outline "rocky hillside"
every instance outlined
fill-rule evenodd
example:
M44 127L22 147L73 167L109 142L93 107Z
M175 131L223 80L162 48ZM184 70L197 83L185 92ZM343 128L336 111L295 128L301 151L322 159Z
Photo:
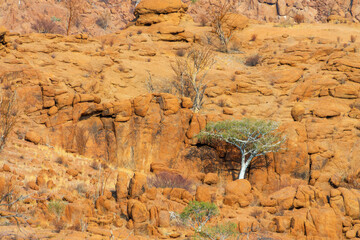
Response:
M313 1L305 0L301 1L287 0L253 0L235 1L231 0L236 12L245 15L250 18L264 22L285 22L292 21L297 17L299 21L312 22L323 22L332 21L337 23L344 22L360 22L360 2L353 0L346 1L340 0L317 0ZM47 26L49 32L62 34L66 33L67 26L69 15L69 10L66 6L66 0L40 0L34 1L26 0L14 1L2 0L0 3L0 24L15 32L24 33L44 31L43 25ZM84 33L94 36L117 32L125 27L135 19L134 11L136 5L141 1L121 0L93 0L89 1L81 1L81 7L76 18L71 27L71 34ZM207 22L207 14L211 1L207 0L199 0L197 1L184 1L189 7L189 14L198 22Z
M0 27L0 77L2 89L16 90L19 108L23 111L5 149L1 153L0 192L3 196L13 188L13 196L27 196L17 206L26 233L17 233L15 222L6 218L16 210L9 208L0 209L1 222L13 227L3 227L4 235L10 238L14 233L25 239L33 238L100 239L186 238L191 235L191 230L180 227L170 215L174 212L181 212L191 200L214 202L220 207L220 215L213 222L234 222L238 233L245 237L279 239L338 239L359 237L360 196L359 187L360 75L359 48L360 30L356 23L327 24L258 24L239 15L229 53L215 51L214 63L207 76L208 84L204 94L204 103L199 113L194 113L192 98L181 97L174 87L175 79L174 66L192 47L201 45L212 46L209 36L214 34L210 26L197 24L186 11L196 12L196 8L177 1L142 0L135 10L137 18L133 25L115 33L94 37L84 33L71 35L30 33L22 34ZM288 137L281 152L258 158L257 165L251 167L246 180L234 180L240 169L239 152L229 145L200 143L194 136L210 122L228 119L240 119L245 117L276 120L281 123L281 130ZM191 182L188 188L164 188L153 185L151 178L163 172L180 174ZM58 216L49 208L56 201L67 204L63 213ZM280 1L265 1L253 5L279 8ZM297 3L286 3L286 11L291 10Z

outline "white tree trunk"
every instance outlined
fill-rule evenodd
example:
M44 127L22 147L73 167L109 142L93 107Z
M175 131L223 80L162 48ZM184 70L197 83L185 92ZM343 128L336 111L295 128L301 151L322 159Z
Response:
M238 179L244 179L245 177L247 166L243 165L245 166L241 166L241 168Z
M245 177L246 171L248 167L250 164L250 163L254 157L253 155L250 155L248 159L246 161L246 155L243 155L242 158L241 167L238 179L245 179Z

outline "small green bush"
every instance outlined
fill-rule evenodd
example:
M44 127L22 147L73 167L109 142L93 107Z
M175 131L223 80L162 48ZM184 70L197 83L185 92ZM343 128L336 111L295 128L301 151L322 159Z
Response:
M236 234L236 224L231 222L227 222L227 223L215 225L216 226L208 227L204 228L203 233L202 231L201 236L212 240L224 240L228 239Z
M180 215L180 217L183 223L188 226L192 227L194 229L196 234L201 233L203 228L208 221L213 217L219 214L219 211L217 206L213 203L206 202L190 201L189 204Z
M60 200L53 200L48 203L48 210L52 213L56 215L59 220L61 216L62 216L65 210L66 204L68 204L64 201Z

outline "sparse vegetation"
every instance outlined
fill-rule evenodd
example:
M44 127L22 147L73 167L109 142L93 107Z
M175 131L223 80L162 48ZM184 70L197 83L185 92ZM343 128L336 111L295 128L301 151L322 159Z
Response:
M207 25L209 21L208 17L204 14L203 13L200 17L200 25L204 27L205 26Z
M0 190L0 211L3 211L7 214L0 214L0 219L14 220L14 221L17 225L17 226L20 230L20 223L24 222L24 220L28 219L23 214L19 213L19 211L18 204L31 195L29 195L25 196L17 194L15 190L15 187L10 178L8 178L3 182L4 184Z
M206 225L209 220L219 214L219 211L217 207L214 203L191 201L188 205L180 215L180 217L184 224L194 229L195 233L195 234L199 234L203 233L204 226Z
M39 33L56 33L58 27L56 23L50 19L48 19L44 17L41 17L35 20L35 23L32 24L32 29Z
M191 97L194 104L193 107L194 112L199 112L202 106L205 89L207 88L208 81L206 77L209 71L213 66L216 63L215 56L210 48L206 47L198 46L190 49L187 53L185 58L177 58L176 63L171 66L176 76L176 80L174 84L181 96Z
M226 105L226 101L224 99L220 99L217 103L218 106L221 107L225 107Z
M149 93L154 93L155 91L155 89L152 78L151 74L148 70L148 75L146 79L146 87Z
M69 35L72 25L74 25L78 20L79 22L79 15L82 10L84 6L84 2L81 0L64 0L65 6L68 11L67 18L67 24L66 31L66 35Z
M186 50L182 48L180 50L179 48L176 52L176 56L181 57L185 56L186 54Z
M160 172L153 177L149 177L148 180L148 185L152 187L161 188L181 188L190 191L193 184L194 183L190 180L178 174L171 173L167 172Z
M232 26L236 19L236 15L230 14L234 11L235 5L231 0L221 0L214 2L210 1L210 10L209 15L211 19L213 30L215 32L220 44L218 48L220 51L228 53L229 51L229 44L232 39L234 34L237 29L237 26Z
M93 161L90 166L92 167L90 168L93 168L95 170L99 170L99 166L100 167L98 162L95 160L93 160Z
M107 29L110 19L110 15L107 13L105 13L103 14L97 18L96 23L98 26L105 30Z
M87 186L83 183L78 183L75 187L74 189L81 195L86 193L87 191Z
M56 232L60 232L63 228L64 230L65 225L63 221L61 221L61 217L64 213L67 202L60 200L53 200L48 203L48 208L49 212L50 212L56 216L56 218L53 223L55 228Z
M257 34L252 34L250 40L251 41L256 41L257 38Z
M285 140L285 137L282 137L278 131L279 124L277 122L264 120L248 119L245 118L241 120L234 120L222 121L214 123L214 122L207 124L206 128L197 135L197 137L206 141L210 141L219 140L232 145L239 149L241 153L241 167L238 179L244 179L245 177L246 171L252 161L257 157L273 152L279 151L282 144Z
M61 165L65 163L64 158L60 156L61 157L57 157L55 161L57 163Z
M19 117L19 108L17 102L17 95L15 91L11 91L10 87L4 87L0 93L1 94L0 99L0 152L2 151L5 146L6 143L10 133L11 133Z
M53 213L57 218L59 221L65 210L66 204L68 204L64 201L60 200L53 200L48 203L48 208L49 212Z
M357 39L357 36L355 35L351 35L350 37L350 41L351 43L355 43Z
M303 23L305 19L304 15L302 14L296 14L294 17L294 21L298 24Z
M230 238L236 234L236 229L237 225L236 224L231 222L229 222L222 224L218 224L214 226L209 227L205 227L203 231L202 231L200 235L205 238L212 240L225 240Z
M246 58L245 63L246 66L256 66L260 63L261 59L260 55L258 54L254 54L256 55L252 55Z
M52 16L51 19L51 21L56 22L60 22L61 20L62 19L55 17L57 16Z
M98 172L98 177L95 191L94 200L93 198L94 202L95 203L97 199L101 196L103 196L106 189L106 186L109 179L112 173L112 171L111 170L107 170L108 166L106 165L100 164Z

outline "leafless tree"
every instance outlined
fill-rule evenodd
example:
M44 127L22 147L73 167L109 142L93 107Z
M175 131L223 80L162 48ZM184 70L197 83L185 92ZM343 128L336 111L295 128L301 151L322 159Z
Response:
M18 105L16 99L16 92L11 90L10 88L4 88L0 93L1 94L0 99L0 152L2 151L6 143L8 137L16 123L18 119L19 111Z
M81 11L83 8L84 2L81 0L65 0L65 7L66 7L68 11L67 20L66 34L69 35L71 27L71 26L75 24L79 17L79 15Z
M30 197L31 194L25 196L21 195L19 196L15 193L14 189L14 185L11 183L9 179L8 180L7 178L6 183L4 190L0 193L0 219L9 219L7 220L13 219L16 223L21 232L21 224L27 219L24 215L19 213L17 209L17 204L25 199Z
M153 93L155 92L155 88L153 82L151 73L148 71L147 70L148 74L148 77L146 79L146 87L149 93Z
M172 67L177 79L177 84L180 95L184 96L191 97L194 104L193 109L196 113L201 109L203 102L203 97L209 81L206 77L209 71L213 66L216 63L215 56L212 50L208 47L197 46L190 49L187 53L185 58L178 58L175 63Z
M209 14L213 29L220 43L219 50L228 53L229 51L229 44L233 36L237 26L231 26L234 24L230 24L236 20L236 15L231 14L234 10L235 3L231 0L225 0L213 1L209 0L210 5Z

